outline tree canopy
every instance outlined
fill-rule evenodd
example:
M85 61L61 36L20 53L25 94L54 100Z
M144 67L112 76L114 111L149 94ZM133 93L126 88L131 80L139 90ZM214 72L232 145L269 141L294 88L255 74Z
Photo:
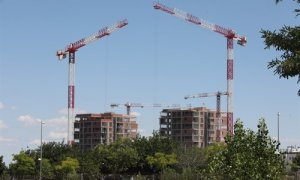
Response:
M277 31L265 30L261 30L262 36L266 45L265 49L270 49L271 47L277 49L275 50L283 53L280 56L273 59L268 63L268 68L274 68L274 74L278 74L280 78L285 78L287 79L291 77L298 77L298 84L300 81L300 26L286 26L286 25ZM300 13L300 9L295 9L297 17ZM294 0L296 3L300 4L300 0ZM283 0L276 0L276 4L277 3ZM297 94L300 96L300 89Z
M153 175L158 178L165 179L194 179L194 177L204 179L279 179L284 172L284 165L280 156L276 151L277 142L269 137L267 128L264 119L259 121L257 132L244 129L243 125L241 121L236 122L234 127L235 135L225 137L226 143L219 143L213 144L203 149L184 147L178 147L178 144L168 138L155 133L150 138L140 137L133 141L128 139L120 139L115 142L108 145L101 144L88 151L78 153L76 147L67 145L60 143L51 142L43 144L45 151L42 162L42 168L43 179L79 179L79 175L85 179L97 179L114 174L115 175ZM39 152L40 148L26 151L22 151L18 154L14 155L14 160L9 167L10 176L14 178L29 178L33 179L38 176L40 160L38 162ZM53 154L51 158L51 151Z
M20 153L13 156L13 163L10 164L9 168L12 174L16 176L21 177L30 175L34 175L36 171L35 166L36 168L36 165L34 159L28 155L23 151L20 152Z
M169 166L175 165L177 162L176 158L176 154L172 153L173 154L167 154L159 152L158 152L153 155L155 156L149 156L146 158L150 166L155 168L158 171L162 171L166 169Z
M77 159L69 157L66 157L66 159L62 161L59 165L57 165L54 167L58 178L60 179L69 178L73 176L76 176L77 169L79 169L79 163Z
M258 126L258 131L256 132L248 129L244 129L243 124L239 119L234 126L234 136L227 136L225 139L226 144L225 149L221 148L218 153L213 153L209 158L208 165L205 171L206 175L208 179L253 179L251 180L260 179L281 179L284 174L284 164L282 159L276 150L277 142L269 137L267 127L264 119L260 119Z
M97 161L100 166L100 169L105 172L114 173L123 173L127 171L131 168L135 168L138 162L138 154L134 148L132 146L132 142L128 139L121 139L110 145L100 145L95 148L95 157L97 157Z
M300 154L296 154L298 155L292 160L292 166L291 167L292 171L297 172L299 169L300 171Z
M0 177L4 175L5 174L7 169L4 162L3 161L3 156L0 156Z

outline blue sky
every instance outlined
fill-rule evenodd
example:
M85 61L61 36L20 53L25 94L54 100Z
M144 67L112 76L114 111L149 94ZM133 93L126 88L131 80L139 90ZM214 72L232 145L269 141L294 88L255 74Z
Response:
M166 106L176 104L198 106L204 105L215 110L215 98L184 100L184 96L204 92L226 91L226 39L218 34L153 9L153 1L139 0L124 1L110 0L90 0L86 1L56 0L41 1L35 0L0 0L0 153L8 164L11 160L11 154L17 153L22 149L38 147L40 137L39 120L45 121L44 130L44 141L60 141L66 137L67 77L68 61L58 61L55 55L56 51L64 48L69 43L74 42L120 20L128 19L128 26L79 50L76 54L76 90L75 105L78 113L99 113L110 111L110 103L138 102L143 103L160 103ZM225 1L207 0L198 1L160 0L163 4L183 10L210 22L233 29L248 38L248 43L245 48L234 44L234 67L233 96L234 119L241 118L247 128L255 129L259 118L266 118L271 137L277 137L277 112L280 112L280 136L283 147L290 145L300 146L300 134L298 130L300 126L300 99L295 95L299 87L296 78L280 79L267 69L267 61L281 54L273 50L265 50L263 40L259 31L263 29L275 30L285 25L299 25L299 20L292 11L298 6L292 1L284 1L276 5L274 0L265 1L255 0L249 1L229 0ZM137 114L141 135L150 135L154 129L158 129L159 108L132 109ZM222 98L222 109L226 111L226 98ZM118 113L125 113L125 108L112 109Z

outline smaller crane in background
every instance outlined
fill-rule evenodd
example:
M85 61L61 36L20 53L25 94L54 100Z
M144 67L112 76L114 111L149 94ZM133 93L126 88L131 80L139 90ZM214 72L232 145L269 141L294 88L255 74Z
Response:
M217 142L221 142L222 138L221 127L222 123L221 118L221 95L228 95L228 93L227 92L223 92L217 91L219 92L211 93L202 93L194 95L185 96L184 99L195 98L199 98L206 97L215 96L217 97L216 102L216 113L217 121L216 136L216 140Z
M109 106L111 106L111 108L113 108L121 106L125 106L126 108L127 115L129 116L129 132L131 136L131 108L134 107L144 108L145 107L161 107L161 105L159 104L148 104L136 103L132 103L126 102L128 103L122 104L113 103Z

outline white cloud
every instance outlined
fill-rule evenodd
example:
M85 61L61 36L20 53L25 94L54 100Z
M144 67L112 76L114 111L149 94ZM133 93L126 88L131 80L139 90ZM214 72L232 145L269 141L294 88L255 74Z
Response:
M50 131L48 135L47 136L45 135L42 140L43 142L43 143L55 141L61 141L65 139L67 139L67 134L66 130L60 130L56 131ZM40 138L36 138L38 139L34 139L29 142L29 144L34 145L40 146L41 140Z
M5 106L4 105L1 101L0 104L0 111L2 108L3 110Z
M59 140L63 139L67 139L67 132L65 131L51 131L49 134L49 138Z
M68 108L63 108L59 110L58 113L62 115L66 115L67 117L68 113ZM79 109L75 109L75 114L82 114L86 113L86 110Z
M30 115L22 115L18 117L17 120L25 124L26 125L33 125L38 124L42 121L40 119L36 119L34 118Z
M58 111L60 113L58 114L64 115L68 115L68 109L67 108L63 108Z
M7 126L1 119L0 121L0 129L4 129L8 127Z
M5 105L1 102L0 103L0 110L4 109L8 109L7 108L11 110L15 110L18 108L15 106L11 106L9 107Z
M52 127L63 127L67 126L67 122L68 120L66 116L63 116L50 119L44 119L44 120L37 118L35 118L30 115L22 115L18 117L18 121L19 121L25 124L26 125L40 125L41 120L42 121L46 124L43 126Z
M0 137L0 142L13 142L18 141L16 139L12 138L10 138Z
M35 140L31 140L29 143L29 144L34 145L38 145L39 147L40 143L40 139L33 139Z
M10 109L14 111L15 110L18 108L15 106L11 106Z
M141 113L137 112L131 112L131 116L137 117L141 115Z
M46 120L44 120L44 121L47 127L48 126L54 126L56 127L67 126L67 124L68 120L66 116L62 116L60 117L54 118Z
M40 146L41 140L39 139L33 139L35 140L31 140L29 143L29 144L34 145ZM45 139L44 139L41 141L44 143L49 141Z

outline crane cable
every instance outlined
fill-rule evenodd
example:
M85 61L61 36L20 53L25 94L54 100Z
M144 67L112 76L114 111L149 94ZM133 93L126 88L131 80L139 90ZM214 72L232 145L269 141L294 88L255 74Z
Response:
M109 41L107 37L105 40L106 41L105 44L105 52L104 69L104 87L105 85L104 90L104 105L103 103L105 111L107 111L107 101L108 97L107 99L108 93L107 94L108 84L108 78L109 62Z
M158 52L159 48L158 45L159 35L158 28L159 24L159 20L158 16L154 15L153 22L154 22L153 35L154 36L153 41L153 47L154 53L153 62L153 102L155 103L159 103L157 102L158 98L158 78L159 74L158 69ZM152 124L155 125L156 109L155 111L153 107L152 118ZM155 129L154 126L153 129Z

